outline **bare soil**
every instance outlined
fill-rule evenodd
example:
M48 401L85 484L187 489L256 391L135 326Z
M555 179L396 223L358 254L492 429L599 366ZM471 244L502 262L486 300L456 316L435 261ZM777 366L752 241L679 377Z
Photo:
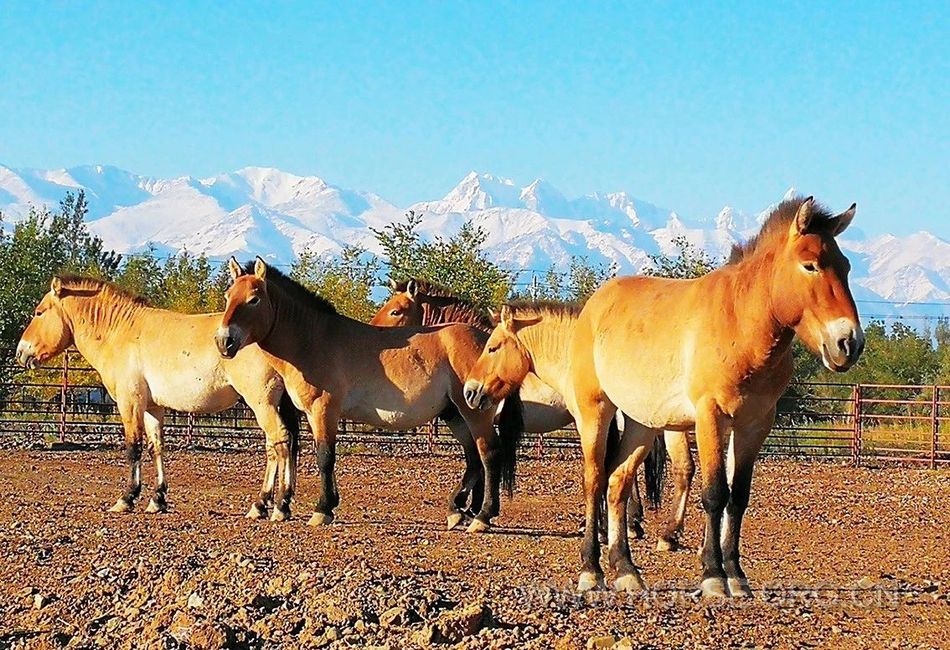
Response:
M305 525L316 482L313 458L304 457L294 519L285 523L244 520L262 470L262 455L173 451L168 464L170 513L145 515L146 498L127 516L107 513L127 476L121 452L1 451L0 462L0 648L416 647L449 642L461 648L950 647L950 472L903 468L857 469L839 465L771 461L758 466L744 538L745 567L756 593L753 601L707 602L693 596L699 573L695 549L700 540L701 509L694 497L688 514L685 552L659 554L653 550L659 515L648 513L647 539L634 544L634 556L652 590L643 595L575 594L582 515L578 460L523 460L515 498L503 502L495 531L480 536L444 530L446 495L461 473L461 459L442 456L343 455L337 460L342 502L335 524L318 530Z

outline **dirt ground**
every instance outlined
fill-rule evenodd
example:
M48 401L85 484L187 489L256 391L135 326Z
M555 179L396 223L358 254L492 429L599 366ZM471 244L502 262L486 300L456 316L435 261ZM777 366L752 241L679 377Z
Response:
M648 513L647 539L634 544L634 557L652 591L632 597L601 591L579 598L571 588L577 576L581 511L578 460L523 460L515 499L504 501L495 532L483 535L444 530L444 499L462 470L460 458L342 455L337 461L342 503L335 524L319 530L305 526L316 481L312 457L304 457L294 519L281 524L243 519L262 470L262 457L246 453L172 452L168 465L170 513L145 515L143 502L129 515L106 513L120 491L125 475L121 452L2 451L0 459L0 647L211 648L379 647L406 648L451 642L462 648L903 647L950 647L950 472L900 468L855 469L837 465L771 461L758 466L744 540L745 567L757 596L750 602L709 603L692 596L699 576L695 547L699 543L701 512L694 498L687 517L686 552L655 553L656 515Z

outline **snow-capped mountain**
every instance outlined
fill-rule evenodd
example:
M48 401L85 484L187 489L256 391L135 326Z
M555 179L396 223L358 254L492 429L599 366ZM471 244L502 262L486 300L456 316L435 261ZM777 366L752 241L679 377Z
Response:
M188 176L170 179L149 178L104 165L54 170L16 169L0 166L0 211L8 223L28 213L31 205L55 207L67 192L84 188L89 201L89 226L109 247L122 252L136 252L152 246L163 252L191 251L215 258L256 254L285 265L304 249L332 255L349 243L380 252L372 230L401 219L408 208L421 215L423 236L450 235L469 219L488 233L488 253L508 267L527 272L518 279L528 281L532 272L543 272L553 265L566 270L573 256L584 256L596 263L616 265L621 273L637 273L649 264L649 255L675 252L674 241L681 236L716 257L725 257L733 244L751 237L774 206L752 215L728 206L707 217L689 218L620 192L590 194L572 199L541 178L526 185L488 174L469 173L442 198L399 207L370 192L339 188L315 176L297 176L277 169L252 167L203 179ZM868 239L856 228L846 232L842 244L853 264L852 285L863 312L870 314L946 315L950 307L933 303L950 302L950 242L924 231L902 239L889 235Z

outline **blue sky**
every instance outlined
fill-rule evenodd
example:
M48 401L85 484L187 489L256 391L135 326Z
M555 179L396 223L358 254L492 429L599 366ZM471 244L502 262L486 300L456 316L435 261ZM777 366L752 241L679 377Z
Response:
M43 3L6 3L0 18L0 162L12 166L55 167L107 162L146 175L206 175L250 165L268 165L303 174L315 174L342 186L375 191L398 204L442 196L469 170L489 171L527 183L540 175L571 196L597 190L627 189L636 196L694 217L712 215L726 203L752 212L767 206L792 185L840 209L857 200L859 224L870 232L906 233L925 228L950 239L950 50L949 3L671 3L657 5L547 2L495 3Z

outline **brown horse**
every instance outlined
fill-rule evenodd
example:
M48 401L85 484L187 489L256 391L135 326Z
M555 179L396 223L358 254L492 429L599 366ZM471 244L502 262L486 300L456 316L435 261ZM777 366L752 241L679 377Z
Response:
M468 429L455 435L473 439L481 457L486 487L482 507L469 527L470 533L487 530L498 511L500 483L511 489L520 432L520 401L513 399L496 435L492 413L467 407L463 395L463 379L477 358L486 337L477 329L461 324L430 328L379 328L343 317L328 303L259 259L245 270L232 257L229 266L233 282L226 294L227 302L216 339L220 354L230 358L246 345L257 343L282 377L295 405L306 413L314 435L321 478L315 513L309 522L314 525L330 523L339 500L334 474L336 434L341 416L387 428L415 427L439 415L454 429ZM449 501L450 517L458 513L454 502Z
M510 361L507 368L486 368L484 350L478 364L479 370L470 373L468 380L482 378L486 372L502 372L508 377L504 393L490 395L494 403L501 403L512 390L519 389L523 406L525 431L545 433L561 429L573 420L561 395L565 378L569 377L568 359L564 352L570 342L580 306L575 304L544 302L517 303L502 308L504 318L481 309L473 303L455 295L449 290L423 279L412 278L390 284L393 293L370 322L375 325L394 327L433 325L451 322L465 322L491 334L486 349L506 337L516 336L515 331L506 326L514 312L529 319L547 313L557 314L537 328L545 333L528 338L525 345L510 345L506 349L524 356L528 363ZM668 432L664 439L672 461L675 481L675 509L668 525L658 539L657 550L676 550L683 527L690 486L695 470L686 432ZM655 507L659 503L664 455L662 447L653 451L646 461L648 493ZM638 539L643 538L643 507L638 483L634 481L627 529ZM539 379L535 365L543 366L545 380ZM494 363L503 363L504 355L493 355ZM538 350L528 346L535 341L539 343Z
M127 490L110 510L123 513L132 509L141 489L141 461L144 439L148 437L156 469L156 490L145 512L165 511L167 486L164 473L162 424L166 408L195 413L210 413L226 410L243 397L266 435L267 465L259 498L247 513L250 518L265 518L267 506L274 502L273 519L282 520L289 516L289 497L281 487L289 483L299 438L299 418L285 392L282 381L256 346L248 348L232 360L222 360L211 340L220 319L220 314L190 315L149 307L145 302L104 281L85 277L66 276L52 278L50 291L42 298L18 345L15 359L29 369L74 345L101 377L104 385L116 403L122 419L131 474Z
M793 369L791 342L796 335L821 358L827 369L843 373L857 361L864 347L864 336L847 280L850 264L834 240L853 220L855 205L834 217L809 198L784 201L771 213L754 240L735 249L728 264L698 279L674 280L637 276L612 279L595 292L581 312L571 346L572 391L566 395L580 431L583 451L587 527L582 552L583 566L578 588L590 589L603 582L597 539L598 503L606 489L608 502L608 559L617 576L616 589L639 590L644 586L631 558L622 516L636 467L659 429L696 430L703 489L702 502L706 515L701 592L708 597L752 596L740 562L740 528L749 500L754 461L774 422L777 401L788 385ZM618 408L628 417L620 456L604 461L608 425Z

